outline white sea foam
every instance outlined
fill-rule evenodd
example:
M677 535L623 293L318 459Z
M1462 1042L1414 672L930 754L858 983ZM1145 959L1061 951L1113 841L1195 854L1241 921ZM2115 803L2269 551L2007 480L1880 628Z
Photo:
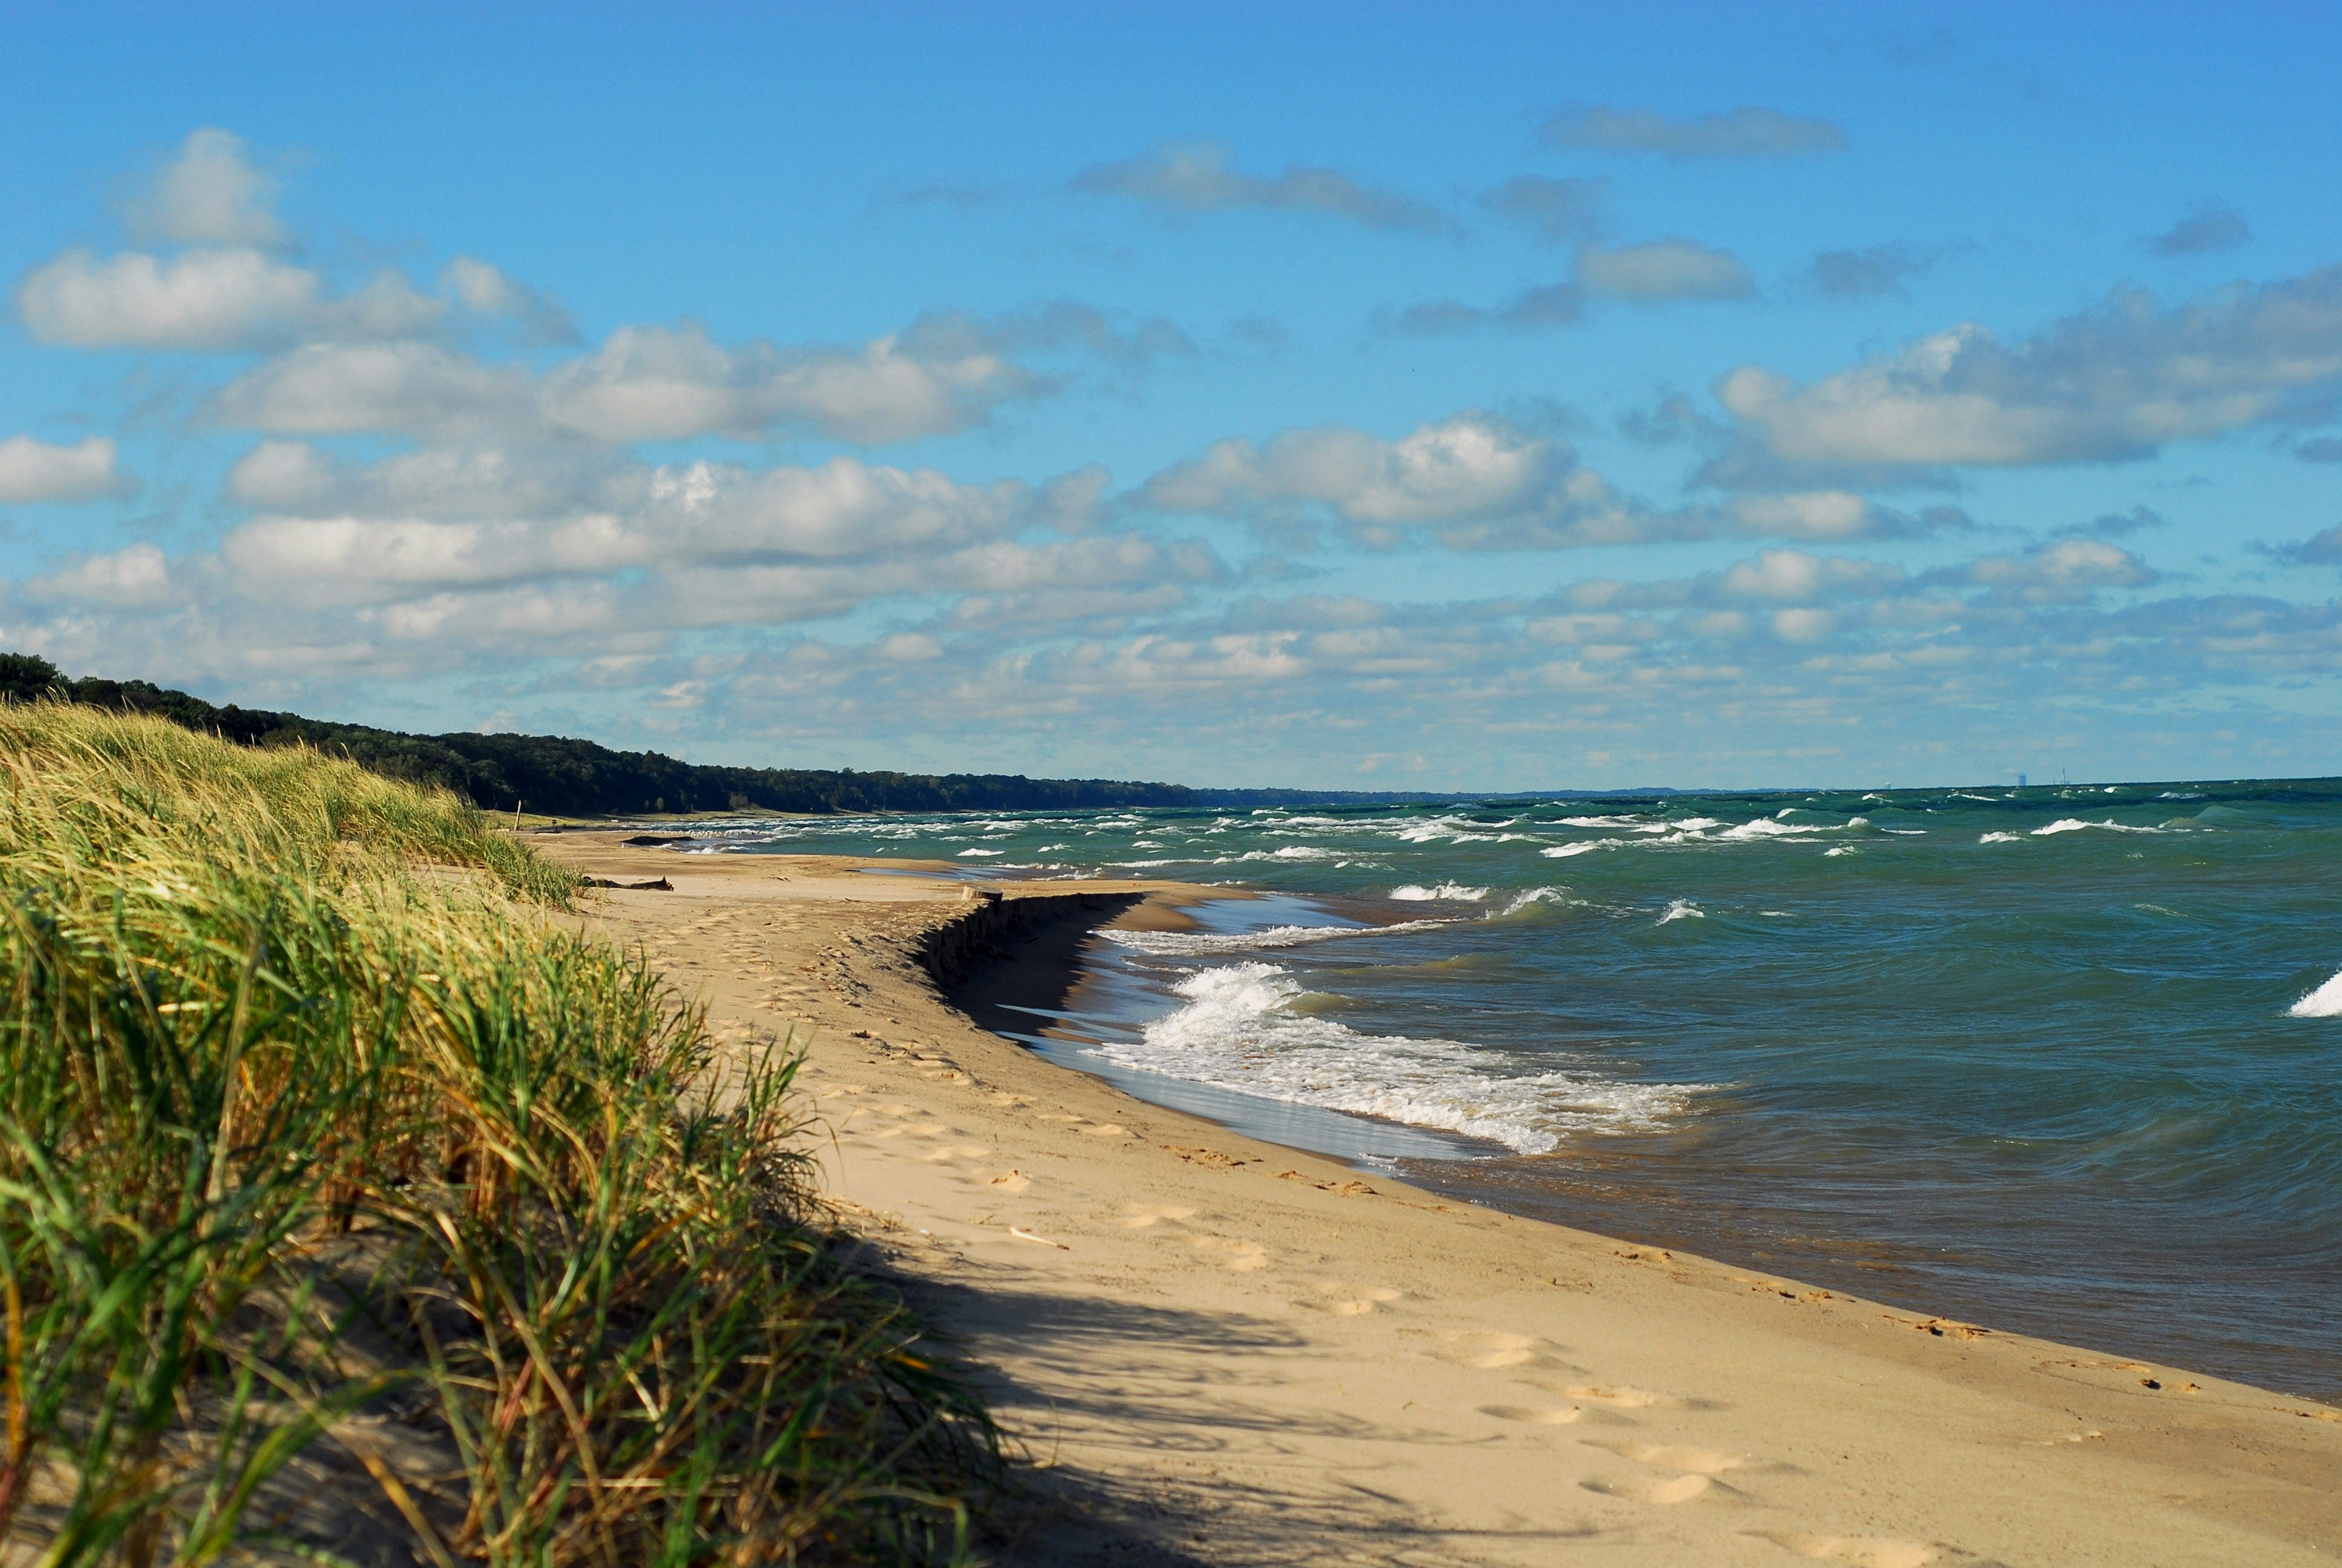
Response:
M2110 820L2092 822L2073 818L2063 818L2033 831L2031 836L2044 836L2091 829L2133 834L2155 834L2166 831L2161 828L2124 824Z
M1825 858L1852 855L1860 853L1851 845L1836 845L1825 851Z
M1638 819L1629 816L1609 815L1566 817L1558 820L1561 825L1586 828L1602 828L1635 826Z
M1433 929L1453 922L1425 919L1382 925L1358 926L1276 926L1252 933L1224 934L1105 929L1101 934L1121 945L1161 956L1207 955L1291 947L1327 941L1372 937Z
M2338 973L2325 983L2296 1002L2287 1011L2288 1016L2304 1017L2342 1017L2342 973Z
M1118 1064L1282 1103L1316 1106L1486 1139L1526 1154L1548 1153L1570 1132L1644 1129L1680 1112L1699 1085L1625 1084L1563 1072L1514 1074L1505 1054L1463 1042L1366 1034L1291 1008L1306 993L1289 974L1270 964L1252 962L1197 971L1176 984L1186 1005L1145 1028L1141 1041L1104 1045L1099 1054Z
M1627 841L1606 838L1606 839L1584 841L1545 848L1539 852L1541 856L1548 858L1568 858L1600 849L1618 846Z
M1705 918L1705 913L1688 900L1676 899L1671 902L1657 924L1664 925L1676 920L1689 918Z
M1978 840L1978 844L2010 843L2019 842L2022 835L2009 832L1997 831L1985 833Z
M1006 852L977 848L971 848L958 852L958 857L976 857L996 858Z
M1467 886L1453 883L1442 883L1435 886L1427 887L1418 884L1406 884L1395 888L1390 895L1396 901L1416 901L1444 900L1475 902L1485 899L1491 890L1485 886Z

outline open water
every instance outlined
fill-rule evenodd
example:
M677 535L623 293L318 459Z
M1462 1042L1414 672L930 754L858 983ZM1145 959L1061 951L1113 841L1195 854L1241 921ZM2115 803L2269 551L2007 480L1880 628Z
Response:
M1901 1304L2328 1398L2342 1394L2342 781L1492 801L1471 806L795 820L703 828L705 850L851 853L946 861L988 876L1152 875L1228 884L1271 896L1209 904L1197 932L1105 934L1088 944L1088 981L1021 1039L1152 1099L1524 1213L1745 1262Z

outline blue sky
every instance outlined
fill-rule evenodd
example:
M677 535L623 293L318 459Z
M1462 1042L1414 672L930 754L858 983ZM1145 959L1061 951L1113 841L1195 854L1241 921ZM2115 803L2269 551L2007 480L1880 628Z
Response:
M239 702L418 729L517 726L713 760L1164 777L1202 784L1486 788L2321 774L2342 771L2342 110L2330 85L2342 13L2314 7L11 7L0 52L0 644Z

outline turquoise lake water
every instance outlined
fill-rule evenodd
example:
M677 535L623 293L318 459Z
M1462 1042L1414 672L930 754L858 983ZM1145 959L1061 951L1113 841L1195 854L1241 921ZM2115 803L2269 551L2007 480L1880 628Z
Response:
M944 861L982 876L1152 875L1225 884L1272 896L1211 904L1196 933L1101 934L1087 946L1088 984L1019 1038L1156 1100L1519 1213L1741 1261L1898 1303L2327 1398L2342 1389L2342 781L1498 801L1471 806L795 820L706 828L701 850L861 854Z

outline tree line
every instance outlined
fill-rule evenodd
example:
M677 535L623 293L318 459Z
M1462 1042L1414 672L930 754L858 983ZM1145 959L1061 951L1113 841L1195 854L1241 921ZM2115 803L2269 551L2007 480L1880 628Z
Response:
M148 714L250 746L306 745L393 778L445 787L488 810L575 817L750 810L824 814L876 812L1007 811L1224 804L1186 785L1104 780L1036 779L1016 774L926 774L880 771L781 769L693 764L654 752L622 752L579 739L505 733L417 734L211 702L148 682L66 677L50 661L35 655L0 653L0 701L54 700Z

